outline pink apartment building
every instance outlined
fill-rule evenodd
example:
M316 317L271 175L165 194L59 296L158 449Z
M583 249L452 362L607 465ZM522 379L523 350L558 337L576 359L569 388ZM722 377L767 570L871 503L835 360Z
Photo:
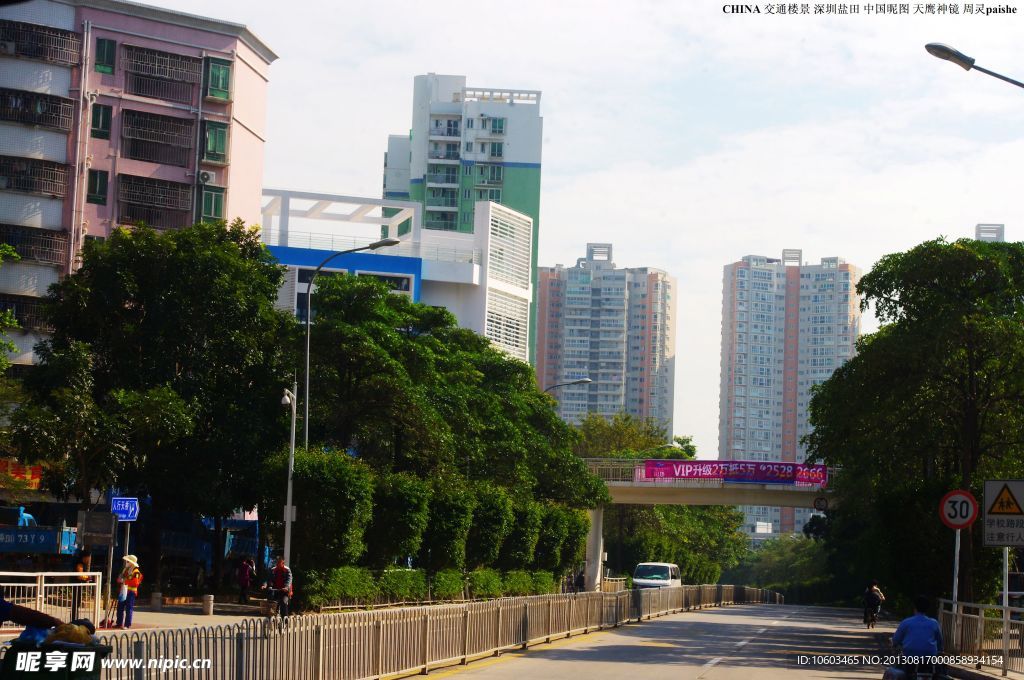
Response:
M114 227L142 222L160 229L182 228L197 221L241 218L251 223L259 222L266 120L266 94L269 66L277 56L245 26L120 0L33 0L0 8L0 241L14 246L22 260L0 267L0 308L13 310L23 329L15 335L15 364L32 364L32 347L42 336L38 300L52 283L75 268L77 254L87 238L106 238Z

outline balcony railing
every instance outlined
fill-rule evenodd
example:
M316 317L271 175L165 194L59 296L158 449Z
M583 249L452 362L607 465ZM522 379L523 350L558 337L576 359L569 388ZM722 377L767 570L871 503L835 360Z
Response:
M453 208L458 206L458 198L454 197L426 197L426 205L430 206L449 207Z
M460 160L460 155L458 151L437 151L431 150L428 154L429 158L433 159L450 160Z
M119 213L119 223L127 225L135 225L141 223L157 229L179 229L191 226L194 222L191 211L162 208L121 202Z
M188 166L192 157L193 153L190 149L136 139L125 139L124 155L128 158L162 164L184 167Z
M194 84L201 82L202 78L202 59L199 58L129 45L124 45L123 58L125 70L129 73L173 81Z
M496 179L490 178L480 178L476 181L476 185L481 186L498 186L502 185L503 181L501 178Z
M68 165L43 160L4 156L0 156L0 190L9 190L40 194L61 198L66 196L68 189Z
M81 61L82 38L76 33L60 29L9 20L0 20L0 55L16 56L41 60L57 64L76 65Z
M68 261L68 237L67 232L16 225L0 224L0 243L11 245L22 259L62 266L66 266Z
M39 298L26 296L3 294L0 298L0 311L11 311L22 329L30 330L47 331L52 328L46 319L42 303Z
M427 183L438 184L458 184L458 176L454 174L428 174L426 178Z
M123 115L122 136L126 139L137 139L167 145L191 149L195 140L195 124L193 120L155 114L132 110L124 110Z
M440 230L449 230L453 231L457 229L457 222L454 220L432 219L426 219L424 223L425 228Z
M338 251L369 245L374 239L363 239L340 235L291 230L283 231L277 227L262 230L263 242L269 245L278 246L300 247L328 251ZM399 245L391 246L375 251L374 255L400 256L421 258L427 260L481 264L481 251L477 249L465 249L426 245L408 240L403 240Z
M459 129L445 128L440 128L436 127L430 129L429 136L452 137L461 137L461 132Z
M74 107L73 100L51 95L12 89L0 88L0 120L22 123L55 129L66 132L71 130Z
M192 203L193 187L188 184L122 174L118 176L119 188L118 198L121 203L130 203L157 208L165 208L176 211L191 211Z
M126 93L151 98L186 103L192 103L195 86L191 83L169 80L133 73L126 73Z

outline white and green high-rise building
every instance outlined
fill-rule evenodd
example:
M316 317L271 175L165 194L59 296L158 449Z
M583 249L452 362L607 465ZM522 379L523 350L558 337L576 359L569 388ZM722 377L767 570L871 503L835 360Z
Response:
M537 291L537 249L539 221L542 135L539 90L467 87L465 76L428 74L414 77L412 126L408 135L389 135L384 171L384 198L413 200L424 205L423 228L473 234L477 201L489 201L502 204L533 219L531 278L533 290ZM529 327L529 353L532 362L535 353L535 315L533 311Z

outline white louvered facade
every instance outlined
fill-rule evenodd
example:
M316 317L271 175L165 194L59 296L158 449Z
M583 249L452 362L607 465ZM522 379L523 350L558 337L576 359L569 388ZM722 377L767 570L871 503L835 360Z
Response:
M485 336L508 354L523 361L528 361L528 337L530 300L493 289L487 289L487 308L485 324Z

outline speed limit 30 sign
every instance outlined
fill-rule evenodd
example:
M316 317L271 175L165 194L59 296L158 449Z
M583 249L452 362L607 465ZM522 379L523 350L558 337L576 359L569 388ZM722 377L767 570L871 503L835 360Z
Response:
M970 492L965 490L955 490L945 494L940 503L939 513L942 521L946 526L952 529L964 529L970 527L978 517L979 511L978 502Z

